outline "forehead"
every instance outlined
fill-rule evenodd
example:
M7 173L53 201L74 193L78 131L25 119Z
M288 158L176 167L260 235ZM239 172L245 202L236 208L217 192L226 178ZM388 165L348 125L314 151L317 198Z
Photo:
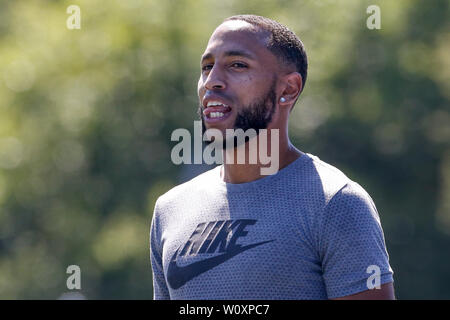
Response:
M266 60L274 57L274 55L267 49L266 44L268 33L257 29L258 28L244 21L238 20L230 20L232 21L227 21L218 26L211 36L208 43L203 56L218 57L226 52L233 51L241 51L251 54L256 59Z

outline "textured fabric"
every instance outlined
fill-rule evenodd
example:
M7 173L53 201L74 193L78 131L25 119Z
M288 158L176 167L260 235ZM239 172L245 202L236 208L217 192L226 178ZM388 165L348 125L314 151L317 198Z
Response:
M372 200L362 187L345 176L341 171L310 154L303 153L299 158L275 174L248 183L232 184L224 182L220 176L221 165L172 189L158 198L155 206L150 235L150 254L153 271L154 299L325 299L349 295L368 290L367 282L372 273L368 273L367 268L373 264L380 268L381 284L393 281L393 272L389 263L379 216Z

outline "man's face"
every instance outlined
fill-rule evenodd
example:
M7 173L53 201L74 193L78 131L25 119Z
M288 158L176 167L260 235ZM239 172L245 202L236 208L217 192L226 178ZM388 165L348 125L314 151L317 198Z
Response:
M276 58L265 46L266 35L255 30L252 25L242 21L228 21L219 26L211 37L201 61L201 74L198 84L199 107L198 111L203 123L203 130L211 128L219 129L225 137L225 129L241 129L246 130L252 128L256 130L267 128L271 121L276 105L276 84L277 78L276 73L278 64Z

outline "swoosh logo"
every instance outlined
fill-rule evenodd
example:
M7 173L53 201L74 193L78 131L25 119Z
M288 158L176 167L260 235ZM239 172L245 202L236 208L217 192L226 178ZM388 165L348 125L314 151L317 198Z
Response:
M245 246L238 246L227 252L226 253L199 261L193 263L185 266L179 267L176 262L176 258L178 254L179 247L172 257L169 264L167 273L168 275L168 284L174 289L178 289L189 281L201 274L223 263L237 255L245 251L270 242L274 241L276 240L269 240Z

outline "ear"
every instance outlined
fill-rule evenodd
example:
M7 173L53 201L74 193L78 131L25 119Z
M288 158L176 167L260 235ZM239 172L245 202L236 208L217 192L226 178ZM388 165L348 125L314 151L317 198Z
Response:
M300 73L296 72L291 73L287 74L282 77L283 78L284 88L281 94L280 98L283 97L285 102L278 101L280 106L293 106L293 105L300 94L302 90L303 86L303 82Z

